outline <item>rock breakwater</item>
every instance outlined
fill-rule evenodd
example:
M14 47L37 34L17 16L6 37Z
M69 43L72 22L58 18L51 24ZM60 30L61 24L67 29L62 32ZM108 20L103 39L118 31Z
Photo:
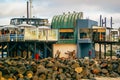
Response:
M63 59L65 58L60 59L48 58L42 59L37 61L33 59L28 59L16 58L12 59L8 58L9 59L0 59L0 80L19 80L73 80L88 79L92 79L92 80L99 76L106 77L120 77L120 59L112 59L114 60L108 59L103 59L99 60L93 59L70 59Z

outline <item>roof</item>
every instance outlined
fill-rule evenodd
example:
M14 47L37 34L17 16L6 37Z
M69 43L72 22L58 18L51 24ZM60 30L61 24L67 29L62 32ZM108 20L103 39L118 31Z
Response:
M45 20L41 18L13 18L10 20L16 19L20 20L24 19L33 20Z
M38 26L39 29L50 29L50 27L46 26Z
M52 28L72 28L76 26L76 20L78 19L82 19L83 17L83 12L80 12L76 13L70 13L61 15L57 15L52 18L52 22L51 25L52 23Z
M19 27L35 27L35 26L24 23L19 25L17 26Z
M13 29L18 27L14 25L5 25L2 27L0 27L0 31L2 29Z

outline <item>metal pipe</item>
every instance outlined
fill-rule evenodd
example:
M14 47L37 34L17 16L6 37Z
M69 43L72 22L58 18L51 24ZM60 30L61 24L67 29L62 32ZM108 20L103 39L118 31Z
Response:
M102 23L102 15L100 15L100 28L102 25L101 26Z
M105 22L104 23L106 28L106 16L105 18Z
M101 26L103 27L104 22L102 18L102 25Z
M110 57L112 60L112 42L110 45Z
M112 23L113 25L112 18L111 16L110 25L112 29Z
M104 43L104 57L106 60L106 43Z
M29 17L29 2L27 0L27 20Z
M30 18L32 18L32 0L30 0Z
M101 43L99 43L99 59L101 59Z

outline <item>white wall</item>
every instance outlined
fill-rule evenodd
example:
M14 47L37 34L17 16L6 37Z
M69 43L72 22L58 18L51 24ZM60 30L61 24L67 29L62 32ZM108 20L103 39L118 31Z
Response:
M69 51L71 51L75 50L75 54L77 51L77 45L75 44L54 44L53 47L53 56L54 58L57 51L58 50L59 50L61 54L60 53L60 58L63 57L68 58L68 55L64 53L66 52Z

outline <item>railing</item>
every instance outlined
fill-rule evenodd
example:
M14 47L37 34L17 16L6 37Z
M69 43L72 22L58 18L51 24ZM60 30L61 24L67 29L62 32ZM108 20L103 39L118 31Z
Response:
M30 40L33 41L31 40L35 41L33 40L44 41L57 41L58 39L58 30L53 29L51 30L47 30L37 31L39 32L35 31L34 32L36 33L34 33L31 31L25 30L27 31L23 34L6 34L0 35L0 42L7 42L14 41L15 42L20 41L24 41L28 40L26 41Z
M17 37L17 41L24 41L24 34L18 34Z
M58 43L76 43L76 42L75 38L71 38L73 39L59 39Z
M0 35L0 42L5 42L10 41L10 35L8 34L3 34L5 35Z
M22 34L3 34L5 35L1 35L0 38L0 42L4 42L15 41L24 41L24 35Z
M78 42L81 43L92 43L92 40L89 38L85 38L83 39L79 39Z

